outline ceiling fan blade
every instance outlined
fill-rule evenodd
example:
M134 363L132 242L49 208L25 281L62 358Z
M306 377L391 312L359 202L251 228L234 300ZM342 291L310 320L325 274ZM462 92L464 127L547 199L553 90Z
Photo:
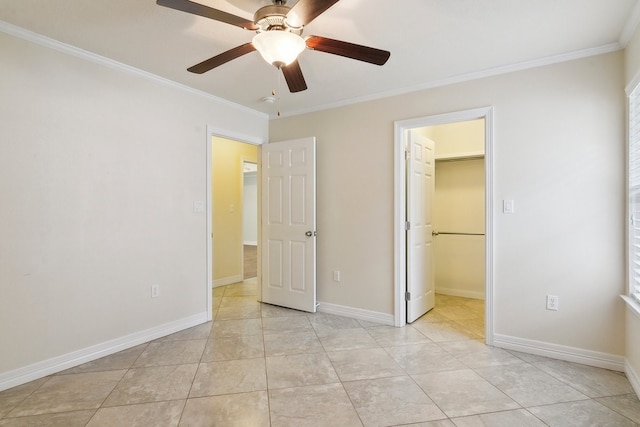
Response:
M297 60L286 66L281 67L282 71L288 86L291 93L294 93L306 90L307 86L299 64Z
M355 44L313 35L306 38L306 44L309 49L316 50L341 56L378 65L384 65L390 57L390 52L365 46Z
M299 0L292 8L287 15L287 21L291 26L298 27L308 24L334 4L340 0Z
M208 18L225 23L240 27L244 29L253 30L257 29L257 28L253 21L222 11L197 3L187 0L157 0L156 2L158 5L189 13Z
M255 51L255 48L252 43L246 43L215 56L206 60L187 69L187 71L198 74L201 74L246 54Z

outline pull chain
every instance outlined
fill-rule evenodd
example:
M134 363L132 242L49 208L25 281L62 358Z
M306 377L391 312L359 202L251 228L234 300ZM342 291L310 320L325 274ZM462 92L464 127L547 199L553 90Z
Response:
M277 73L277 115L279 118L281 114L280 109L281 111L281 98L280 94L281 90L281 69L279 66Z
M277 82L276 87L277 85L277 89L272 89L271 93L272 97L272 101L270 102L276 102L277 115L279 118L281 114L280 110L281 102L280 90L281 92L281 66L277 65L276 64L275 70L276 68L277 77L276 75Z

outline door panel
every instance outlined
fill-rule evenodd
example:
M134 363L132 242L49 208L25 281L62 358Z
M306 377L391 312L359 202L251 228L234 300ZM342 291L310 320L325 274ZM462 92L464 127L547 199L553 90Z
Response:
M263 209L261 242L263 246L262 267L263 280L262 285L262 302L312 312L316 312L316 244L315 229L316 225L315 202L315 138L304 139L271 143L262 146L262 203Z
M282 177L271 177L268 179L267 192L274 201L282 200L283 196L282 183ZM283 207L281 203L275 203L267 205L268 209L268 220L270 224L283 224L283 213L282 211Z
M407 322L411 323L435 306L435 287L434 280L432 240L432 208L434 188L434 174L435 170L434 157L434 142L423 136L411 131L409 135L409 142L410 152L407 162L407 220L410 224L407 233Z

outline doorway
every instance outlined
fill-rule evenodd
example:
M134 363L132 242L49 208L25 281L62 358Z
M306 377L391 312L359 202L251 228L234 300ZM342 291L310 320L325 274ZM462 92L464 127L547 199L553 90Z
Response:
M213 288L243 281L244 249L245 238L243 233L244 227L244 171L245 163L258 164L259 147L264 141L208 127L206 148L207 156L207 304L208 321L213 319ZM256 236L260 234L257 216L259 209L258 193L256 188L255 197L255 213ZM255 280L259 288L260 277L255 276ZM256 262L259 263L259 256L256 252Z
M207 302L208 320L213 320L213 288L243 282L243 250L244 242L242 232L238 233L242 226L232 226L237 222L241 224L238 213L242 200L229 198L227 192L242 187L244 163L253 163L257 165L257 201L256 205L257 227L256 276L252 279L257 301L312 312L316 311L315 255L315 138L303 138L296 140L271 143L265 146L262 141L254 141L208 128L207 155ZM273 233L273 215L281 211L275 206L286 207L287 227L279 227L280 232L293 233L289 246L295 249L289 256L282 258L281 268L272 271L270 267L277 264L277 259L270 250L264 251L264 247L272 248L275 244L265 245ZM291 286L287 285L285 294L304 298L305 306L298 306L289 300L273 299L274 289L283 288L278 277L294 279ZM225 158L218 152L214 152L215 141L237 150L249 150L250 154L245 151L235 157ZM278 188L288 189L281 195L287 200L287 204L270 204ZM278 178L277 159L285 160L289 167L282 169L287 173ZM222 251L223 256L230 255L234 269L216 258ZM278 179L291 185L281 187L274 184ZM237 167L238 173L228 174L228 169ZM279 155L275 152L286 148L287 155ZM238 183L228 180L229 176L234 177L239 176ZM221 274L215 266L223 266L225 273ZM221 200L214 200L219 194L228 197ZM233 221L225 224L225 217L233 217ZM229 240L229 228L236 234ZM271 291L265 300L265 291ZM216 252L215 247L224 249ZM263 282L263 276L270 279ZM268 269L264 270L266 261Z
M439 278L443 286L442 292L458 296L476 298L484 296L485 300L484 319L484 329L485 343L490 344L493 340L493 326L492 315L493 311L492 274L492 172L492 132L491 107L396 122L395 127L395 247L395 313L394 318L395 326L404 326L407 322L407 292L408 281L407 260L412 255L407 246L406 228L407 208L409 202L405 181L407 170L405 156L405 148L411 132L417 132L436 140L436 183L438 164L443 161L468 160L464 166L463 174L477 173L479 159L484 155L481 174L484 174L484 215L479 225L477 216L449 224L445 221L440 221L443 226L457 228L438 230L438 213L434 218L434 249L451 250L455 240L458 250L466 251L473 261L470 270L475 270L475 279L469 280L469 273L464 280L456 279L460 286L454 287L440 276ZM437 138L433 132L439 128L462 122L481 121L483 122L483 138L484 146L479 148L459 147L447 154L442 149L438 155ZM484 253L480 255L480 266L478 266L477 244L484 245ZM453 162L440 168L444 173L448 171L450 178ZM434 250L434 260L443 255ZM475 256L468 251L475 247ZM478 273L483 277L478 285Z
M245 212L244 187L244 172L245 164L250 163L257 164L258 150L255 145L245 143L225 138L216 137L212 139L212 162L213 166L212 185L212 216L214 241L212 255L213 279L213 286L218 287L240 282L244 279L243 265L244 261L245 225L244 216ZM257 185L252 200L255 212L253 223L256 227L255 239L257 244Z

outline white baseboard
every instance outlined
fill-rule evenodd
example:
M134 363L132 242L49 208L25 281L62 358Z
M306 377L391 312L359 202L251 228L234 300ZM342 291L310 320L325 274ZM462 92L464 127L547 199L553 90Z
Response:
M377 323L394 326L394 316L391 314L377 312L351 307L328 303L318 302L318 311L321 312L331 314Z
M624 372L632 387L636 395L640 397L640 379L635 371L629 362L625 358L624 367Z
M0 374L0 391L4 390L80 365L159 338L206 322L208 313L204 312L192 316L134 333L69 353L6 372Z
M213 288L217 287L224 286L240 282L244 281L243 280L243 276L241 275L237 275L235 276L231 276L214 280L213 283Z
M257 246L257 241L245 241L244 240L243 245L253 246Z
M595 351L532 340L497 334L494 334L493 346L556 359L578 363L586 365L608 369L616 371L625 372L625 362L624 357Z
M451 288L435 287L436 294L440 294L454 296L469 298L484 300L485 298L485 290L479 291L475 291L456 289Z

